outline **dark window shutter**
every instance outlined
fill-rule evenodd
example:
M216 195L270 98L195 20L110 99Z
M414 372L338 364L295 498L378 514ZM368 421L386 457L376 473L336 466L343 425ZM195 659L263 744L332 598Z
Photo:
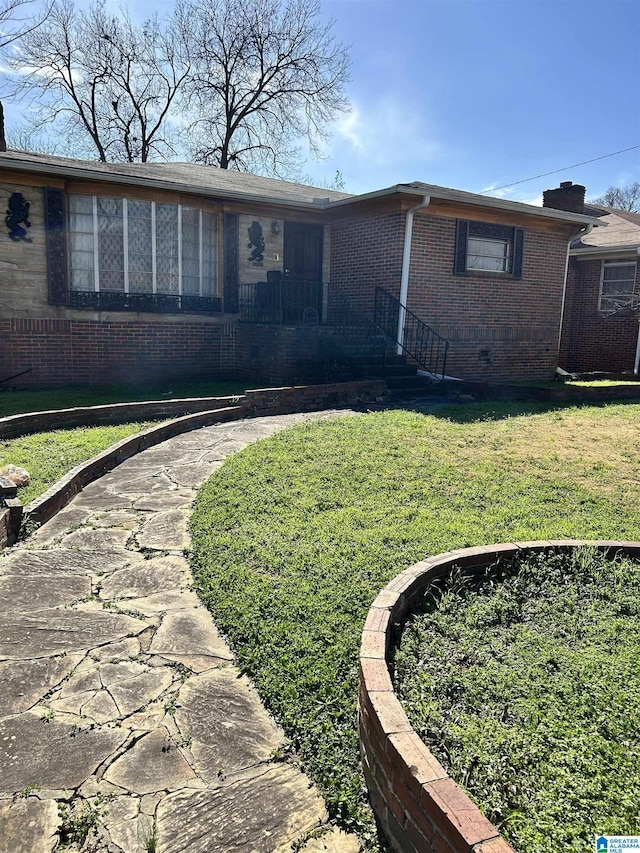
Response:
M66 304L68 293L67 251L66 242L66 227L65 194L63 190L55 188L44 188L44 221L46 237L46 247L48 286L48 298L50 304L59 305Z
M456 235L454 265L454 275L464 275L467 271L467 251L469 227L469 222L465 220L456 220Z
M523 255L524 243L524 229L520 228L514 228L513 249L513 268L512 273L514 278L518 279L522 278Z
M239 259L239 216L234 213L224 213L223 263L224 273L224 313L238 313Z

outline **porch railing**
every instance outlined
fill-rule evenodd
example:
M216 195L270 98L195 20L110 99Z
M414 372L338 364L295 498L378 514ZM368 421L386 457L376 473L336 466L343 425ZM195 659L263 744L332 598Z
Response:
M420 368L438 378L443 379L445 375L448 347L448 341L437 333L387 291L380 287L375 287L374 322L384 332L388 339L401 346L405 354L416 362ZM398 340L398 328L402 312L403 322L401 340Z
M290 323L297 324L318 324L322 318L324 285L321 281L275 277L271 280L248 284L238 285L240 322L284 324Z
M119 311L128 311L163 313L222 313L222 300L218 297L203 297L192 295L185 295L157 293L128 293L116 291L78 291L72 290L69 295L69 305L72 307Z

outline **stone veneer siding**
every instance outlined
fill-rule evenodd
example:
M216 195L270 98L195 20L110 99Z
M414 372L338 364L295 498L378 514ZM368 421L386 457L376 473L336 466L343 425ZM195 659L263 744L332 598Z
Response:
M470 380L546 380L552 378L556 368L568 237L563 232L525 226L523 275L519 280L507 275L478 272L462 276L453 274L456 219L417 212L415 216L407 307L450 342L447 374ZM332 225L332 281L371 315L375 288L379 285L398 297L401 277L405 219L404 212L394 211L376 215L364 214L351 220L336 220ZM504 225L510 224L507 212Z
M628 312L607 317L598 311L602 263L602 259L579 260L571 257L569 267L559 366L571 372L605 371L610 372L633 371L639 328L636 318ZM640 262L636 270L636 292L640 292ZM629 259L632 263L638 261L637 256Z
M30 205L29 242L10 240L6 228L0 236L0 381L23 371L30 371L10 382L13 387L53 387L71 384L158 382L167 380L230 377L235 367L233 347L224 348L230 337L229 324L221 323L221 316L144 314L131 312L103 312L73 309L49 304L42 186L13 183L0 184L0 196L7 204L11 192L21 192Z
M7 232L0 234L0 380L28 370L10 383L15 387L53 387L71 384L118 383L146 383L206 378L237 378L268 385L281 384L318 375L310 367L318 353L318 332L306 329L266 329L238 326L234 315L162 314L84 310L49 304L42 187L26 183L0 182L0 198L7 202L12 192L20 192L30 204L29 242L10 240ZM239 215L239 282L264 281L267 269L283 269L284 222L288 214L261 208L254 214L244 213ZM257 266L249 262L248 228L255 219L261 223L265 240L264 262ZM329 228L324 227L323 270L325 281L329 271ZM271 224L275 219L279 225L279 235L271 234ZM258 347L259 357L252 356L252 343Z

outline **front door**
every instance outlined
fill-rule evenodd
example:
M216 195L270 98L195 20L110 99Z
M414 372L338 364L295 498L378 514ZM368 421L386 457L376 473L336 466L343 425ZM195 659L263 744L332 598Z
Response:
M289 281L289 300L298 320L309 320L314 311L321 320L322 310L322 268L323 226L284 221L284 265L285 281Z

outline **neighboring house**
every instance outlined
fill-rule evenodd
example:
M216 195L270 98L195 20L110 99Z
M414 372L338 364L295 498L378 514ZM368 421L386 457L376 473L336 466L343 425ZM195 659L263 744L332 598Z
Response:
M0 153L0 188L7 206L7 229L0 241L0 381L19 373L11 384L31 386L231 376L266 384L303 380L315 376L324 344L344 331L344 307L375 320L376 287L398 318L398 300L449 342L448 374L471 379L546 379L554 375L557 359L568 243L595 220L580 213L541 208L420 183L404 184L357 196L197 165L176 163L108 164L16 152Z
M639 313L640 303L640 266L637 261L640 250L640 214L607 208L603 206L587 203L580 210L608 227L595 229L573 243L570 252L559 366L571 372L638 372L640 359Z

